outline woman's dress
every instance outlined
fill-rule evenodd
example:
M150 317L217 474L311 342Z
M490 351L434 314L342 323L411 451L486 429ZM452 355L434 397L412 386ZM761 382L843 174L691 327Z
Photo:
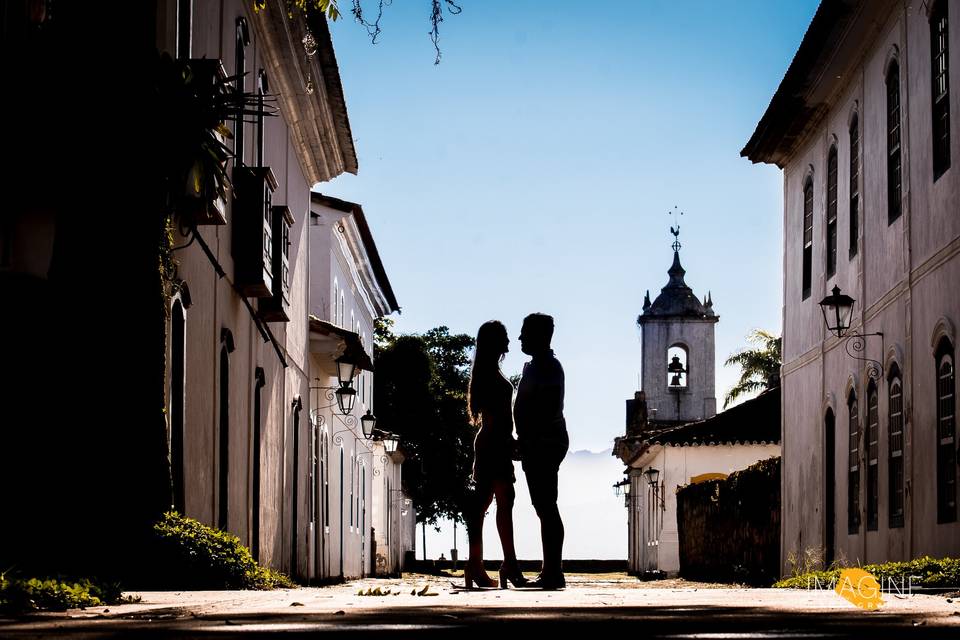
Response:
M474 446L473 478L478 489L483 491L491 489L495 483L515 483L513 459L514 444L512 410L513 386L499 371L491 385L487 403L481 410L481 427L476 436Z

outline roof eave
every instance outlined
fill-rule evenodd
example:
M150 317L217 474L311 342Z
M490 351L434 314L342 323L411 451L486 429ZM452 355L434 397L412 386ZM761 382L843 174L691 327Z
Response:
M387 303L386 315L400 310L399 306L372 234L361 205L317 192L311 192L312 202L346 213L351 214L354 218L378 286L381 290Z
M863 7L868 3L871 10L882 11L879 0L866 3L861 0L822 0L783 78L749 140L739 154L755 163L774 164L781 168L785 166L797 144L829 109L821 97L831 93L830 88L839 81L838 74L824 74L823 70L832 63L834 54L844 40L851 24L862 12ZM886 5L892 5L891 0L886 0Z

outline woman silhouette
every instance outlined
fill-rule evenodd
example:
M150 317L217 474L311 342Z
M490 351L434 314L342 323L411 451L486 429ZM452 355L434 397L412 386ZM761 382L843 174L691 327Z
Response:
M486 574L483 563L482 527L485 513L495 496L497 503L496 522L502 546L504 559L499 572L501 588L507 588L508 581L519 587L526 583L518 565L514 543L512 513L515 495L513 458L515 447L513 432L512 403L513 387L500 371L500 363L508 350L509 340L505 326L498 321L488 321L481 326L477 335L475 355L469 384L468 407L472 423L480 428L474 442L473 478L476 486L474 494L464 514L469 536L469 557L464 569L465 587L496 587L498 582Z

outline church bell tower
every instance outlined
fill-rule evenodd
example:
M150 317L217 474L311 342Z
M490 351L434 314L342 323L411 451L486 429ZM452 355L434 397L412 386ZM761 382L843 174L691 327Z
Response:
M637 320L642 332L642 389L645 395L650 423L667 424L693 422L716 415L715 378L715 326L720 317L714 313L712 298L708 292L702 303L684 281L685 271L680 262L679 224L670 229L675 239L673 243L673 262L668 271L669 281L651 304L649 289L644 298L643 309Z

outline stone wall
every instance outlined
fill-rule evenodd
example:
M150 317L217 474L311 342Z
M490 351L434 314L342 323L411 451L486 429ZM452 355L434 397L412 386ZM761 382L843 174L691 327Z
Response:
M733 581L754 584L771 584L779 575L780 533L780 457L761 461L722 480L713 480L685 486L677 491L677 516L679 536L680 575L684 578L711 581Z

